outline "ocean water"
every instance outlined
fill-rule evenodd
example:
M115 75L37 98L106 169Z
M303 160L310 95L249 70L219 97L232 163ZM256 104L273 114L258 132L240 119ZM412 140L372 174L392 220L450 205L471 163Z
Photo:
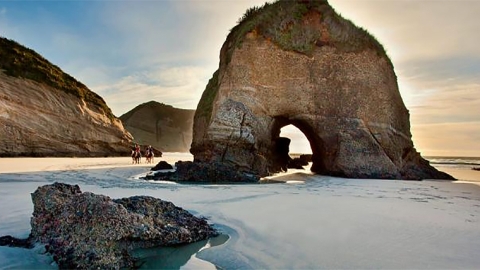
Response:
M443 167L459 169L471 170L474 168L480 168L480 157L445 157L431 156L427 156L426 159L429 160L431 165L437 167Z

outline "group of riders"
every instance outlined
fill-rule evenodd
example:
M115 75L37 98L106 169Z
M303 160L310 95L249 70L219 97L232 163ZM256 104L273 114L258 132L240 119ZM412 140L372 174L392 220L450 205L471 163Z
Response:
M132 164L137 164L141 163L141 161L142 155L140 147L138 144L136 144L132 147L132 151L131 155L132 159ZM153 163L154 161L154 154L153 147L150 145L146 147L145 151L146 163Z

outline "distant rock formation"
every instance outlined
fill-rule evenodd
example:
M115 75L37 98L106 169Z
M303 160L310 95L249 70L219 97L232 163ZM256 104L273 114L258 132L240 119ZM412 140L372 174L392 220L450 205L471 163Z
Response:
M132 137L123 127L121 122L113 114L102 98L32 50L24 47L13 41L0 37L0 156L106 156L127 155L131 154L129 148Z
M137 248L146 248L160 246L169 246L195 242L218 234L204 219L195 217L188 212L170 202L146 196L138 196L113 200L106 196L81 191L79 187L60 183L49 185L39 187L32 195L34 210L31 222L32 230L28 241L16 239L9 236L0 237L0 245L31 247L33 243L41 243L46 245L46 249L53 257L60 269L107 269L134 268L134 258L130 255L131 251Z
M128 112L120 116L124 126L133 136L135 141L143 145L150 145L164 152L188 152L192 141L192 137L193 119L195 110L180 109L153 101L151 101L140 105Z
M326 0L299 0L295 1L281 1L248 10L237 26L232 29L221 49L219 68L208 83L196 110L191 151L195 162L206 163L220 163L238 171L263 176L279 171L284 165L278 163L276 142L279 137L281 128L291 124L303 132L310 143L313 154L312 171L321 174L354 178L417 179L431 178L453 179L450 175L437 171L415 150L411 137L409 115L400 95L393 66L381 44L367 32L338 15Z

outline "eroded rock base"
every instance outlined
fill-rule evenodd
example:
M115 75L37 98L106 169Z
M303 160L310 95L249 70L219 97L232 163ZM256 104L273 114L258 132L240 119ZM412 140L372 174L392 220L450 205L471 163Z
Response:
M259 181L260 177L257 175L241 172L230 166L219 162L201 162L179 161L175 163L176 171L174 172L158 172L152 175L145 176L147 180L167 180L179 182L192 182L225 183L254 183Z

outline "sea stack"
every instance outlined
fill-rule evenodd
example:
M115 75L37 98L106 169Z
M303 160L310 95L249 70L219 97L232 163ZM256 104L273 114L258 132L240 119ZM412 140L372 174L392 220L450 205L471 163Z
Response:
M207 85L195 113L192 145L190 150L196 163L221 163L243 173L265 176L278 171L275 154L281 128L291 124L304 133L312 148L312 171L320 174L353 178L410 179L452 179L452 177L435 169L417 152L411 139L409 115L399 91L393 65L381 44L366 31L338 15L326 0L280 1L249 9L231 31L221 49L219 67Z
M129 155L132 137L123 127L121 121L114 116L110 109L102 98L72 77L34 51L23 46L12 40L0 38L0 156L106 156Z

